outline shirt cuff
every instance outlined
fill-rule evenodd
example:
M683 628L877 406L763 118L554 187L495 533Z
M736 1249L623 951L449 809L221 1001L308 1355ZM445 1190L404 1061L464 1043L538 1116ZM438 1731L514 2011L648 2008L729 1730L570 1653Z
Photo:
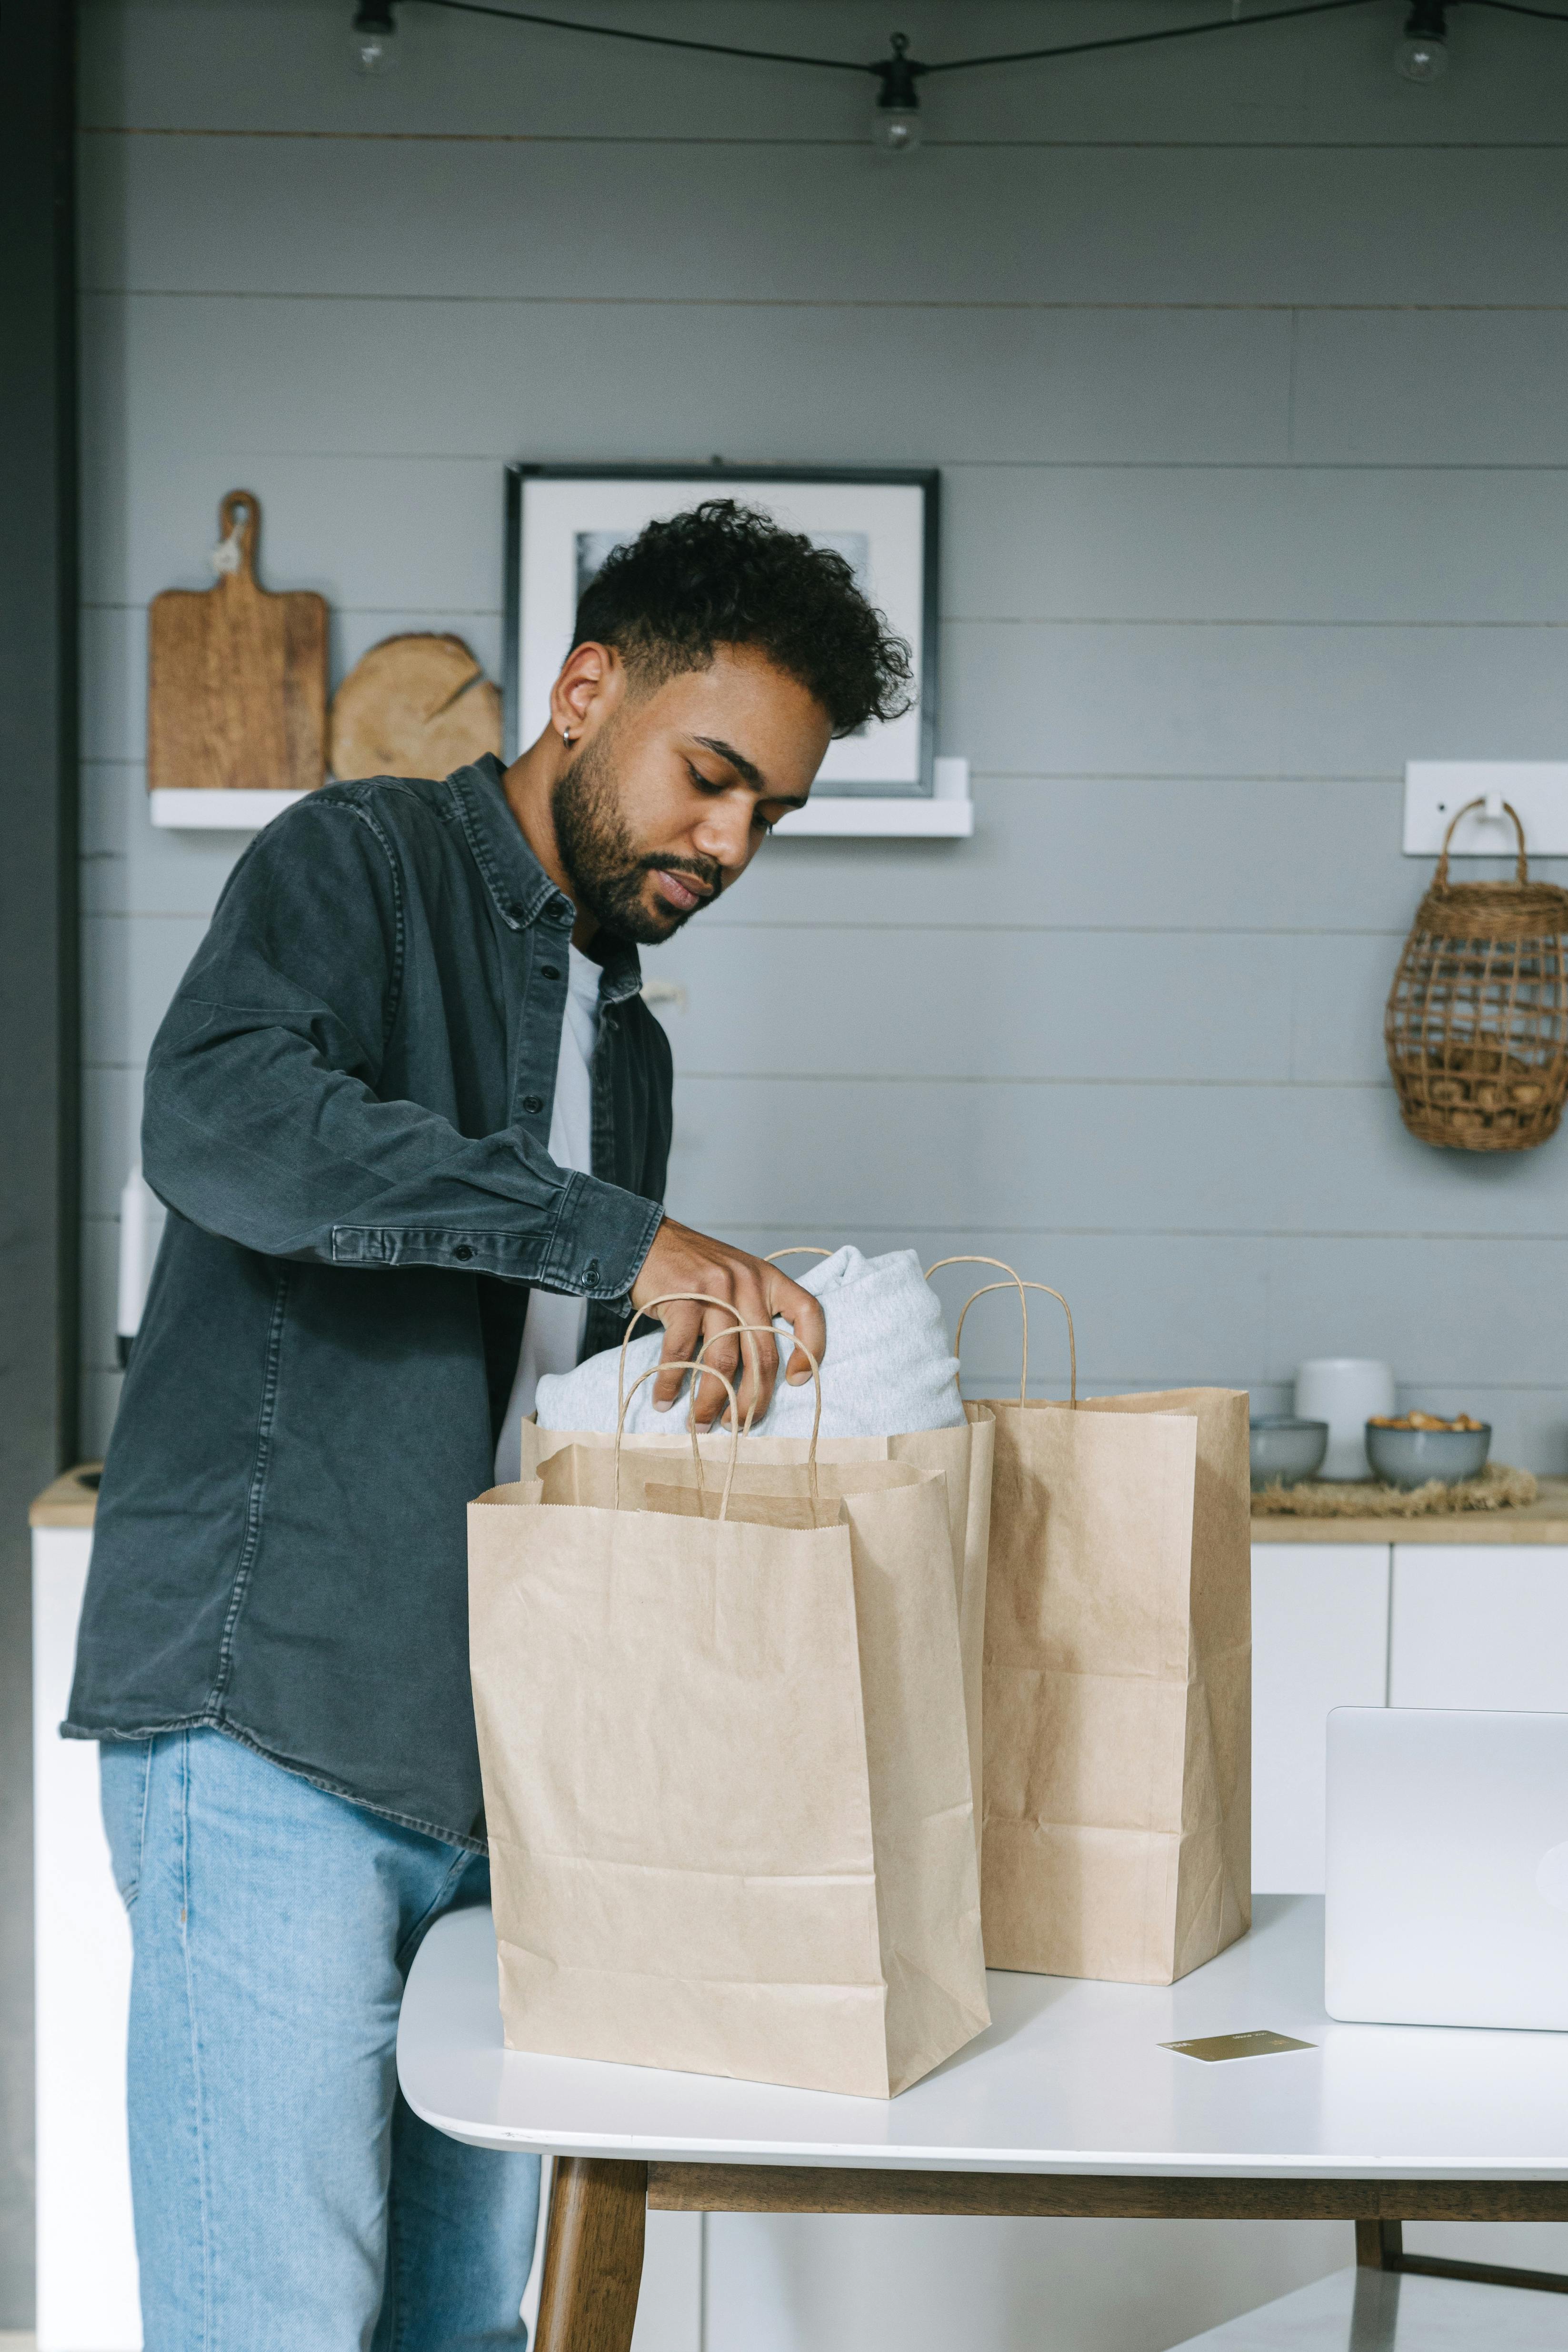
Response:
M628 1297L664 1217L662 1206L581 1171L572 1171L557 1217L542 1280L551 1287L595 1301L615 1301Z

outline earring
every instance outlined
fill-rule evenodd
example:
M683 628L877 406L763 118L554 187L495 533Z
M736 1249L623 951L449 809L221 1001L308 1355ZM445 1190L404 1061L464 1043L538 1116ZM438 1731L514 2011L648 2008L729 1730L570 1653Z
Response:
M562 729L562 737L563 744L569 746L574 739L570 730Z

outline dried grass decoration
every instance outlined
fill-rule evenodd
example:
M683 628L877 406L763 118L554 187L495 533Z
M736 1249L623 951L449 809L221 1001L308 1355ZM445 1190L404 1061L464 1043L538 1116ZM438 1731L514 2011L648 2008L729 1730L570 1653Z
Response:
M1515 1151L1534 1148L1556 1131L1568 1093L1568 890L1529 879L1523 827L1513 807L1503 804L1519 835L1516 880L1449 883L1449 845L1457 824L1479 800L1468 803L1447 827L1437 868L1404 948L1386 1006L1384 1037L1404 1121L1413 1134L1436 1146L1476 1151Z

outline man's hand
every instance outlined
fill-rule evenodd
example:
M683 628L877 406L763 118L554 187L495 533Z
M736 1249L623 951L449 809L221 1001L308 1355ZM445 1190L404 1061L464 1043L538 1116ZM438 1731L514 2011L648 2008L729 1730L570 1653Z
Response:
M821 1304L769 1262L665 1218L630 1293L634 1307L649 1302L652 1315L666 1327L660 1370L653 1384L655 1404L665 1411L676 1401L685 1375L677 1366L695 1356L703 1342L702 1359L734 1383L743 1351L736 1323L769 1328L775 1315L791 1322L796 1338L820 1364L826 1348L826 1325ZM737 1390L742 1423L751 1412L759 1420L768 1408L777 1367L777 1346L766 1331L744 1339L744 1372ZM707 1428L729 1410L727 1393L717 1381L698 1381L695 1424ZM785 1378L795 1385L812 1377L809 1358L798 1346L790 1357ZM705 1305L670 1297L673 1293L697 1293L723 1304Z

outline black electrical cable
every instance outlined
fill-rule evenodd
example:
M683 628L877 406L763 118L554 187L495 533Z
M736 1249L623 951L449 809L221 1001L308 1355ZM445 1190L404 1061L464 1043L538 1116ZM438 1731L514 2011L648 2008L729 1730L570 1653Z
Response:
M1332 13L1347 7L1371 5L1371 0L1295 0L1295 4L1246 16L1232 16L1059 46L937 62L922 68L929 74L966 68L1027 62L1139 46L1215 32L1230 32L1287 19Z
M1372 0L1292 0L1290 5L1257 12L1050 47L924 63L908 58L903 67L910 77L1053 59L1121 49L1215 33L1226 33L1372 5ZM597 24L492 5L492 0L425 0L425 5L506 21L662 47L814 68L882 75L889 60L872 63L751 47ZM1568 26L1568 13L1531 5L1529 0L1466 0L1466 4Z
M874 72L876 68L855 61L751 48L668 35L658 35L487 5L487 0L426 0L426 4L449 10L649 45L757 60L864 73Z
M1245 16L1230 16L1031 50L945 60L929 64L909 60L909 71L921 75L1007 64L1039 61L1166 41L1216 32L1232 32L1258 26L1372 5L1372 0L1293 0L1293 4ZM881 64L762 49L596 24L491 5L491 0L426 0L426 4L453 11L642 44L762 61L875 75L881 70ZM1511 5L1511 0L1479 0L1480 5ZM1547 14L1521 8L1521 13Z

